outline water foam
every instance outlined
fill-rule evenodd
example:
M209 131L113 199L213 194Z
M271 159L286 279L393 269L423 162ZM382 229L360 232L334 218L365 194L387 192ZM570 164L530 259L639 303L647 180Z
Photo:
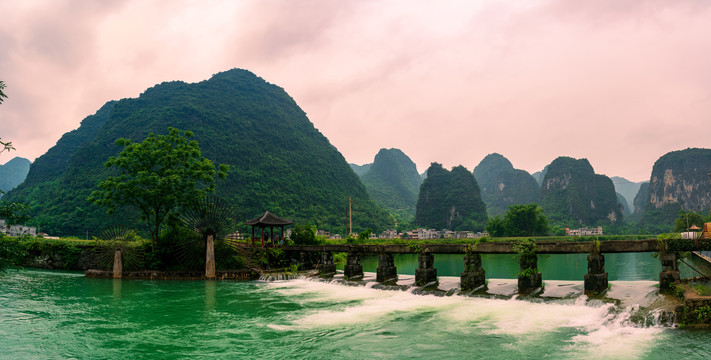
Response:
M447 333L463 333L475 331L490 336L503 336L514 339L518 342L534 342L538 339L567 333L565 351L581 357L634 358L641 354L663 335L664 328L658 325L650 326L634 323L631 319L633 314L641 310L638 305L619 308L616 304L589 300L584 294L573 299L532 301L513 299L506 300L480 297L419 295L406 291L388 291L368 287L348 286L305 279L299 279L281 283L267 283L273 290L285 296L298 298L298 302L329 302L338 304L327 308L307 309L292 315L286 324L270 324L270 328L280 331L296 330L333 329L366 324L383 324L409 316L421 316L423 321L437 325ZM618 293L623 295L629 293L629 287L621 286ZM434 331L430 325L421 331ZM638 289L635 293L644 292Z

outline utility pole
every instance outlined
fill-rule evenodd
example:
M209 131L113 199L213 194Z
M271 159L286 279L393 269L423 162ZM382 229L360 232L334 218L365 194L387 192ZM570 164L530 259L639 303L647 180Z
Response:
M348 235L352 234L352 200L350 196L349 198L349 233Z

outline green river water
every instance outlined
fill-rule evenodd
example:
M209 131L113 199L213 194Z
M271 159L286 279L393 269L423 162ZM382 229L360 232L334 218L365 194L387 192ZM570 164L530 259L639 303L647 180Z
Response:
M270 282L123 280L85 278L82 273L39 270L11 270L0 276L0 359L399 359L571 359L711 359L711 331L680 329L657 324L654 311L644 309L652 303L665 300L657 293L658 261L647 254L606 254L606 267L612 281L607 300L589 299L582 295L582 278L586 265L584 255L552 255L539 257L539 267L543 272L545 291L540 297L520 299L515 296L517 264L511 255L483 256L483 263L487 273L489 293L502 295L485 297L419 295L411 291L376 289L371 281L359 286L347 286L339 282L304 279ZM460 256L435 255L442 290L456 288L462 265ZM415 256L399 256L396 260L402 284L412 284ZM366 271L373 271L373 258L363 260ZM375 277L368 273L366 281Z

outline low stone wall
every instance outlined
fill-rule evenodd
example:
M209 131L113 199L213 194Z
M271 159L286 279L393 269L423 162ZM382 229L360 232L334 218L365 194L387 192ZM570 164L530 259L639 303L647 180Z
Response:
M679 305L675 310L678 324L682 326L701 327L711 327L711 296L703 296L698 294L696 290L691 287L688 283L676 284L676 286L684 289L683 305Z

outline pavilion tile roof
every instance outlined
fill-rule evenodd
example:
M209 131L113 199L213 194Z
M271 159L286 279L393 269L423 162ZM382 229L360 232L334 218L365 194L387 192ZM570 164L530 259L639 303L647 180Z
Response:
M245 225L252 226L280 226L289 225L293 223L293 221L279 217L267 211L262 215L253 219L245 221Z

